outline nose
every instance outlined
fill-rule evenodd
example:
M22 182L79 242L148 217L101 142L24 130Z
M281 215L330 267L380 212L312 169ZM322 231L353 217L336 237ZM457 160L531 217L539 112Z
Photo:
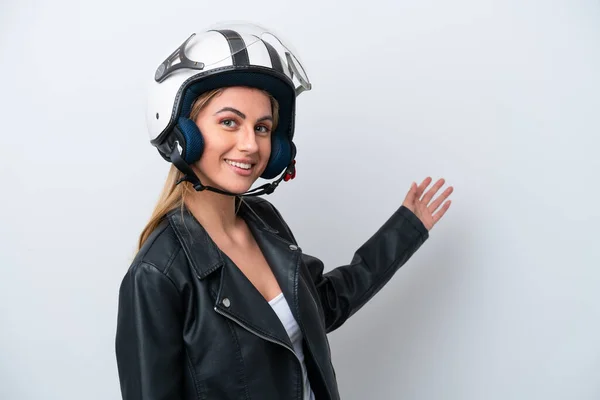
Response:
M256 140L256 135L254 131L254 127L246 127L238 131L238 135L237 146L240 151L251 153L258 151L258 144Z

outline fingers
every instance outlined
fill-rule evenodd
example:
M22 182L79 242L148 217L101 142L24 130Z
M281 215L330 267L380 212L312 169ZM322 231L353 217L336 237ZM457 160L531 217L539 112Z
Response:
M446 201L440 210L432 216L434 226L440 219L441 219L449 208L451 204L451 200L447 200L449 201Z
M431 177L426 177L417 188L416 196L417 198L421 198L421 196L426 188L431 183L432 179Z
M437 181L432 188L428 190L426 194L423 196L422 201L425 205L429 204L429 203L433 197L437 192L443 185L446 181L442 178Z
M406 196L406 200L412 203L415 199L417 195L417 190L418 190L417 186L415 182L412 182L409 190Z
M432 213L439 208L443 201L448 198L448 196L453 192L453 188L454 187L450 186L428 206L428 209L430 213Z
M440 178L426 193L425 191L431 183L433 181L431 177L427 177L418 185L413 182L406 197L406 201L412 204L415 203L420 203L421 207L425 206L432 215L453 192L454 188L451 186L445 189L443 193L439 195L432 203L432 199L445 183L445 178ZM443 208L439 211L444 211L440 214L439 219L443 215L449 206L449 203L443 205Z

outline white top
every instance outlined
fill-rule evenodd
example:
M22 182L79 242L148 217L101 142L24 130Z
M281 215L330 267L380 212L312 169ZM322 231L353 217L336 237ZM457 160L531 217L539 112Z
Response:
M315 397L310 385L307 374L302 345L303 338L300 328L292 314L288 304L282 292L279 295L270 301L269 303L281 321L293 345L293 348L297 356L301 363L304 385L304 400L315 400Z

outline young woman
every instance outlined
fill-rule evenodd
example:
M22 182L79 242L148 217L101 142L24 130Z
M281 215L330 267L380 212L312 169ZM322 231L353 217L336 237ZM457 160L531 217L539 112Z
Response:
M123 399L317 400L340 399L327 336L370 300L425 241L431 229L449 208L452 186L434 199L445 180L439 179L427 192L432 178L411 186L402 205L368 241L357 250L351 263L325 273L321 260L303 253L282 216L271 203L257 195L271 192L295 175L293 134L296 95L312 87L301 64L280 38L254 24L218 26L191 37L157 68L148 108L150 140L164 159L172 163L164 190L150 220L141 235L137 255L123 279L119 297L116 352ZM276 180L255 189L249 190L259 177Z

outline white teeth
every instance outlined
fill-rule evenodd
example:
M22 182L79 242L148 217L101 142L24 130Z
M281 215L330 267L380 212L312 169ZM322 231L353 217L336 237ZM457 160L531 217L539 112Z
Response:
M243 163L241 163L229 160L224 160L229 164L235 166L239 168L245 169L247 170L251 168L252 166L251 164Z

